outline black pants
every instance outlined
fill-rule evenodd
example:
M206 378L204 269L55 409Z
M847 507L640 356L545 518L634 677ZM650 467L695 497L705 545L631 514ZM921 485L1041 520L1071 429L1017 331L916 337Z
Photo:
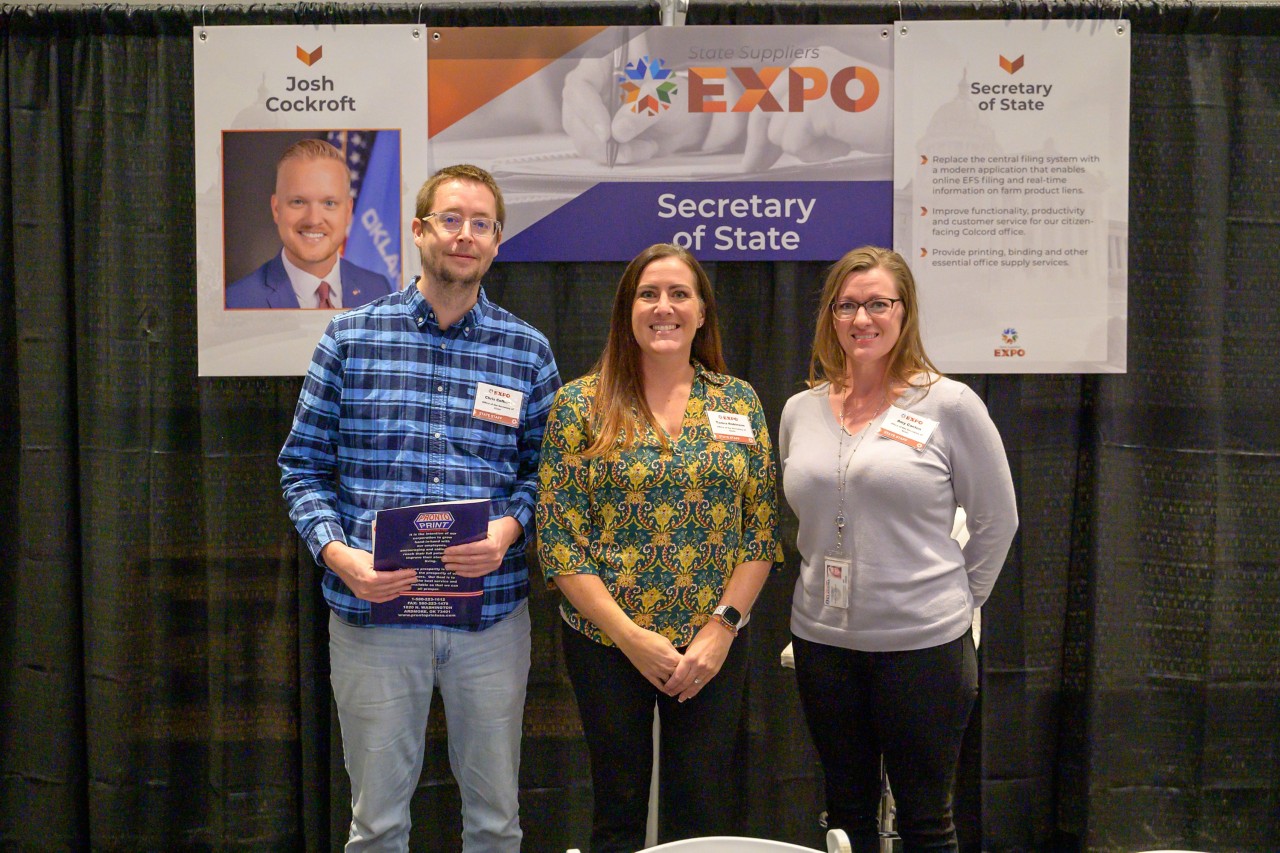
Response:
M653 712L656 700L660 723L659 837L662 842L698 836L739 834L734 752L741 714L748 659L745 629L734 641L721 671L685 704L655 689L617 647L601 645L563 624L562 639L567 671L574 689L590 758L594 798L591 853L632 853L644 847L652 766Z
M824 771L829 827L845 829L856 851L878 851L879 766L882 755L895 800L898 829L906 852L958 850L952 811L955 777L962 737L977 694L976 656L971 634L962 637L939 647L903 652L860 652L794 638L795 663L801 704Z

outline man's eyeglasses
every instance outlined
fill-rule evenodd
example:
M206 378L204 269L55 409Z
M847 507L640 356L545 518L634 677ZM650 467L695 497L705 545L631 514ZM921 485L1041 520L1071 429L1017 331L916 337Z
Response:
M460 214L449 212L432 212L421 218L423 222L434 217L444 231L454 234L461 232L465 222L469 222L472 238L490 238L501 231L501 223L494 219L478 217L468 219Z
M879 297L863 302L859 302L851 300L843 300L831 303L830 307L835 317L842 320L853 319L860 308L865 308L869 316L883 316L891 311L895 303L902 302L902 298L890 298Z

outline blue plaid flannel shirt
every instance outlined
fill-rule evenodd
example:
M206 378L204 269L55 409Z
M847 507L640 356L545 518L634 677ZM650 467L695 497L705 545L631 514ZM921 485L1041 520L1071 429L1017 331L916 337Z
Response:
M490 499L493 517L514 516L528 532L533 524L540 446L548 413L561 380L546 336L487 299L482 288L477 304L451 328L442 331L415 281L403 290L334 317L317 346L297 403L292 429L279 455L282 489L293 522L318 563L321 549L335 538L358 549L371 550L371 523L377 509L447 500ZM481 623L463 630L482 630L513 612L528 596L529 584L523 537L510 548L501 566L485 578ZM512 427L472 417L478 381L524 393L519 427ZM326 567L321 586L327 602L340 619L355 625L369 624L369 603L357 598L335 573Z

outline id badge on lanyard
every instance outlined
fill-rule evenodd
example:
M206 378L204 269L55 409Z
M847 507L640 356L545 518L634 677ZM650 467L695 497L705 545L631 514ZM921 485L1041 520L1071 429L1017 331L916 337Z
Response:
M824 593L823 602L825 606L842 609L847 609L849 605L850 576L852 571L852 561L849 557L834 553L835 548L824 555Z

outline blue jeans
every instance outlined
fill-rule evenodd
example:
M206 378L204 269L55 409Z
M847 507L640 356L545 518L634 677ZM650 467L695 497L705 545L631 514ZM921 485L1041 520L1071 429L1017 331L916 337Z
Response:
M346 851L407 851L410 827L410 804L422 767L432 690L438 687L445 707L450 764L461 793L464 852L471 853L519 853L522 836L518 815L518 782L523 711L530 660L530 624L527 604L500 622L480 632L350 626L330 614L331 679L341 727L345 764L351 781L353 814Z
M802 707L824 771L829 827L845 829L856 851L879 851L877 814L880 800L880 761L882 754L896 806L898 828L905 852L958 850L952 811L954 785L962 738L978 691L977 662L972 636L968 631L962 637L938 647L902 652L861 652L794 638L796 675Z

